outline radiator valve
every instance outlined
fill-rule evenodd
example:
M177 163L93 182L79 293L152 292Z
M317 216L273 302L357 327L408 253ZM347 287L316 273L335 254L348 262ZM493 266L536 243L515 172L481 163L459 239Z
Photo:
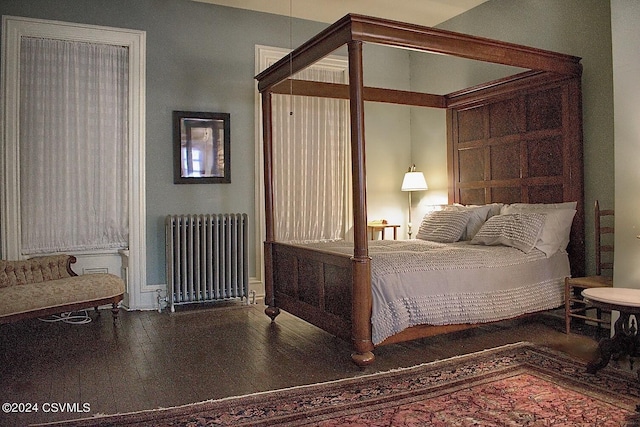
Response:
M157 289L156 291L157 295L157 309L159 313L161 313L163 308L165 308L168 304L167 297L162 295L162 291L161 289Z

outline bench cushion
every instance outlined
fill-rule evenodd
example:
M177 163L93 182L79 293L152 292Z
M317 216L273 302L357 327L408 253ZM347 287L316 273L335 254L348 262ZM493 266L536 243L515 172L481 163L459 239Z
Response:
M92 302L114 297L124 294L125 288L123 280L115 275L107 273L97 273L76 276L36 283L27 283L16 286L0 287L0 318L7 316L43 310L66 305L87 303L87 307L91 307Z

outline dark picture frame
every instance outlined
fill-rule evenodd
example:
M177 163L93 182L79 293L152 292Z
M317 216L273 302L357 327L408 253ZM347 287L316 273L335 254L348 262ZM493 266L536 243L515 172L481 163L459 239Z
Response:
M173 111L174 166L174 184L183 184L230 183L230 113L182 111Z

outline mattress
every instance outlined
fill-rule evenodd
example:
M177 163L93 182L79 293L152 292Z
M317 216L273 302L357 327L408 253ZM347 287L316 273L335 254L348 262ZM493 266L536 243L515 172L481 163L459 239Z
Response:
M379 344L387 338L411 326L420 325L477 324L507 319L530 313L556 308L562 305L564 300L564 278L571 274L567 252L561 251L547 258L544 253L536 249L526 253L512 247L474 245L464 242L445 244L415 239L403 241L380 240L368 242L371 261L373 305L372 316L372 339L374 344ZM343 254L351 254L353 250L352 242L335 242L307 243L305 247Z

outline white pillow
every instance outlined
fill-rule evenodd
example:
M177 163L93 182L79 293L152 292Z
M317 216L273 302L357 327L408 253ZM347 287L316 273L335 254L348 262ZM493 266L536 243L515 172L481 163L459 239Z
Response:
M423 219L415 238L419 239L443 243L452 243L458 241L464 232L467 224L471 215L471 211L456 211L442 210L428 213Z
M472 205L467 206L463 205L455 204L445 206L443 210L458 211L467 211L471 212L470 218L460 239L466 241L472 239L485 222L492 208L492 205L484 205L480 206Z
M539 209L573 209L573 210L577 209L577 202L573 201L572 202L550 203L546 204L542 203L535 204L523 203L515 203L508 205L503 205L503 209L507 207L510 207L524 209L532 209L530 210Z
M489 218L471 241L470 244L495 245L503 245L516 248L528 254L534 248L545 223L545 213L520 213L497 215Z
M567 203L547 204L523 204L519 203L504 206L501 211L502 214L524 212L545 213L546 217L544 227L535 246L549 257L557 252L566 250L570 237L572 222L576 212L575 207L577 202L565 202Z
M503 203L492 203L486 206L490 206L490 210L487 216L487 219L495 215L499 215L501 210L504 205Z

